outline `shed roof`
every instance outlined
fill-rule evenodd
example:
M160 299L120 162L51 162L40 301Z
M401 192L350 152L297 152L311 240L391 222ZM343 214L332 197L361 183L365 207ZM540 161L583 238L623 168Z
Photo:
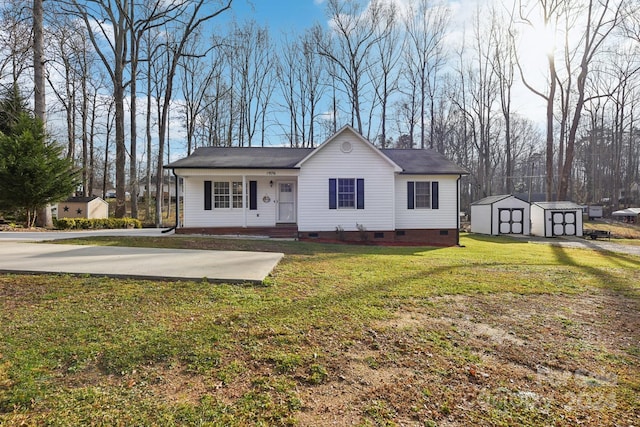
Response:
M544 209L565 210L569 210L582 209L582 206L570 201L555 201L551 202L537 202L532 205L536 205Z
M78 196L76 197L70 197L65 200L64 203L88 203L96 199L98 199L102 200L100 197L96 196L90 196L92 197L86 196Z
M501 195L489 196L472 203L472 205L490 205L500 201L508 198L512 198L516 199L520 201L527 202L516 196L507 194L508 195Z

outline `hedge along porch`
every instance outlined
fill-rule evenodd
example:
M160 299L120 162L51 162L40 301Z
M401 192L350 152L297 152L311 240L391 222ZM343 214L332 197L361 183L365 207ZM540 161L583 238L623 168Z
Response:
M459 179L466 171L432 150L378 149L349 126L345 126L316 149L245 147L206 147L198 149L190 156L165 166L183 179L184 212L182 222L177 224L176 233L246 234L353 241L371 241L424 244L453 245L458 243L459 217Z

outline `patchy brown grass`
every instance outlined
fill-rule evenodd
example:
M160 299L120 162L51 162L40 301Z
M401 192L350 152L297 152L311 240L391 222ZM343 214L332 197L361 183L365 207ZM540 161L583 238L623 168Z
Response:
M634 256L522 243L508 238L464 237L465 248L380 248L306 244L294 242L276 243L289 254L272 275L269 287L246 287L187 282L164 283L58 276L0 276L0 424L13 425L374 425L439 426L584 425L627 426L640 424L640 259ZM174 241L192 246L223 245L210 241Z

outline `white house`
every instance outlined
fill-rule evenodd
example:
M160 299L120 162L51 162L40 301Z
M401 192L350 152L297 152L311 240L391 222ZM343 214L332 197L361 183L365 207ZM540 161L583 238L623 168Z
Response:
M557 202L539 202L531 204L531 235L548 237L561 236L583 236L582 206L566 201L559 201Z
M475 233L494 235L509 234L521 234L526 235L530 234L530 203L512 195L498 195L484 198L471 204L471 231Z
M459 178L469 173L433 150L378 149L350 126L346 126L316 148L206 147L197 149L189 156L165 166L183 179L182 194L184 201L182 219L176 226L176 233L249 234L277 236L291 235L303 239L317 239L445 245L458 244L459 218Z

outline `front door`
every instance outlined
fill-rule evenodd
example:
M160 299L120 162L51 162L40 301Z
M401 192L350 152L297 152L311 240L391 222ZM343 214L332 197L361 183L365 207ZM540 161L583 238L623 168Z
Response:
M282 223L296 223L295 191L295 182L278 182L277 218L277 222Z

